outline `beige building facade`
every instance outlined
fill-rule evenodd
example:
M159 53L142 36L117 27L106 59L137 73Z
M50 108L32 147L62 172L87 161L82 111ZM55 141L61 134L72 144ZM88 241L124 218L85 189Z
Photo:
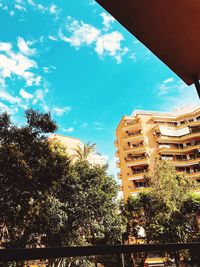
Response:
M200 182L200 106L196 107L188 107L177 110L171 113L146 111L136 111L130 116L123 116L116 130L116 138L115 145L117 148L116 157L118 157L117 166L120 170L118 176L122 182L123 194L125 199L131 195L135 195L143 189L149 186L148 185L144 178L145 174L153 169L155 160L157 157L167 161L174 165L178 172L185 172L192 179L194 179Z
M84 145L84 144L81 140L81 139L63 135L59 134L53 134L49 137L49 141L51 142L54 141L59 142L66 147L67 152L69 156L71 156L75 155L75 153L74 149L78 147L77 146L83 147ZM89 155L88 159L89 163L93 165L97 165L104 166L108 164L107 159L106 157L95 151L95 152L90 155Z

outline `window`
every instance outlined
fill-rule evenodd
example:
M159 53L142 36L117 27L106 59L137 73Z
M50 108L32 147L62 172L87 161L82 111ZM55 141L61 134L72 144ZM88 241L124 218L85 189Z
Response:
M147 188L148 187L148 183L145 181L134 181L135 188L139 189L143 188Z

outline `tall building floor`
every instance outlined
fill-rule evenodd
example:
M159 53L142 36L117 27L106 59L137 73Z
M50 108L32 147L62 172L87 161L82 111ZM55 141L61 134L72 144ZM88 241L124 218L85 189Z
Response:
M159 158L167 161L174 165L178 172L185 172L190 178L200 182L200 107L188 107L169 113L163 112L141 111L136 111L130 116L123 116L116 130L116 138L115 145L117 148L116 157L118 157L117 166L120 170L118 176L122 181L123 194L125 199L130 195L135 195L148 185L144 178L145 172L152 170L154 166L155 158Z

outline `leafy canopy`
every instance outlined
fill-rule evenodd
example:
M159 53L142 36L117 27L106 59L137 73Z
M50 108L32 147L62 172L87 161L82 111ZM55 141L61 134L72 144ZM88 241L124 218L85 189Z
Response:
M145 230L147 242L163 242L161 243L170 242L188 242L195 239L198 239L199 233L196 219L196 215L200 210L200 198L195 195L191 195L191 193L195 188L195 183L183 173L177 173L174 166L164 161L157 160L155 166L155 171L145 178L149 180L150 186L149 191L140 193L137 198L130 197L125 205L125 213L128 220L128 234L138 237L138 230L141 226Z
M48 134L54 132L57 128L56 124L51 118L51 114L42 114L36 111L30 109L25 112L27 124L21 127L16 126L11 123L9 115L5 113L0 115L0 200L1 226L8 229L10 241L9 246L23 246L26 241L26 230L27 226L43 201L45 201L46 197L50 190L61 178L67 174L69 162L68 158L61 156L59 152L55 149L53 153L48 141Z

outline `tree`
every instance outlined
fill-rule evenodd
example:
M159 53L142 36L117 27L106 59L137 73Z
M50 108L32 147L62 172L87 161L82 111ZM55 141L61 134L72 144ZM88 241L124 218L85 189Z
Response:
M58 189L57 195L62 203L63 203L67 206L68 222L68 229L70 229L71 240L70 245L89 245L112 244L120 243L122 228L123 230L123 221L120 215L116 199L118 188L113 178L107 175L105 167L97 166L93 166L86 161L76 161L71 167L71 171L68 177L63 179ZM95 257L92 261L96 261Z
M29 109L26 113L27 125L20 127L14 126L11 122L9 116L5 113L0 116L0 208L2 220L0 224L0 234L6 236L4 247L28 247L42 246L51 247L91 245L112 244L116 244L120 242L122 230L124 226L123 220L119 213L118 205L116 199L118 187L112 176L107 175L105 167L97 166L93 166L86 160L78 160L72 163L68 158L66 150L63 146L58 143L48 143L48 133L54 132L56 128L56 124L52 120L50 114L43 114ZM97 257L83 257L85 258L67 259L60 259L49 261L49 266L94 266L97 262Z
M119 214L117 202L115 201L118 188L113 178L106 174L106 169L100 166L93 166L86 161L78 161L71 163L69 173L59 181L56 187L52 190L51 194L32 221L31 233L37 233L37 236L43 236L45 241L44 243L46 247L57 246L77 246L90 245L113 244L119 244L124 226L123 218ZM64 266L95 266L96 262L105 260L100 257L80 257L82 258L60 259L57 264L63 262ZM55 264L55 260L48 265Z
M61 156L59 151L52 151L47 138L49 133L54 132L57 127L55 123L51 118L50 114L43 114L30 109L26 111L25 115L27 121L27 125L20 127L13 125L8 114L4 113L0 115L0 203L1 225L7 228L8 235L5 246L8 247L24 247L27 243L29 239L29 234L28 227L34 216L38 211L42 203L45 202L48 194L62 176L66 176L68 169L69 161L67 157Z
M200 202L198 197L191 199L191 193L195 187L195 183L183 173L177 173L174 166L164 161L157 160L155 166L155 171L146 177L150 185L149 191L140 193L137 198L130 197L125 205L125 213L128 220L128 231L130 235L137 236L138 228L141 227L145 230L147 242L174 243L195 241L199 234L199 229L197 228L196 219L197 212L200 212L199 206ZM195 208L187 208L191 206Z
M96 144L92 144L88 143L87 144L83 144L83 146L79 145L75 148L74 149L75 155L74 153L74 158L78 159L79 160L87 160L91 154L93 154L95 151Z

